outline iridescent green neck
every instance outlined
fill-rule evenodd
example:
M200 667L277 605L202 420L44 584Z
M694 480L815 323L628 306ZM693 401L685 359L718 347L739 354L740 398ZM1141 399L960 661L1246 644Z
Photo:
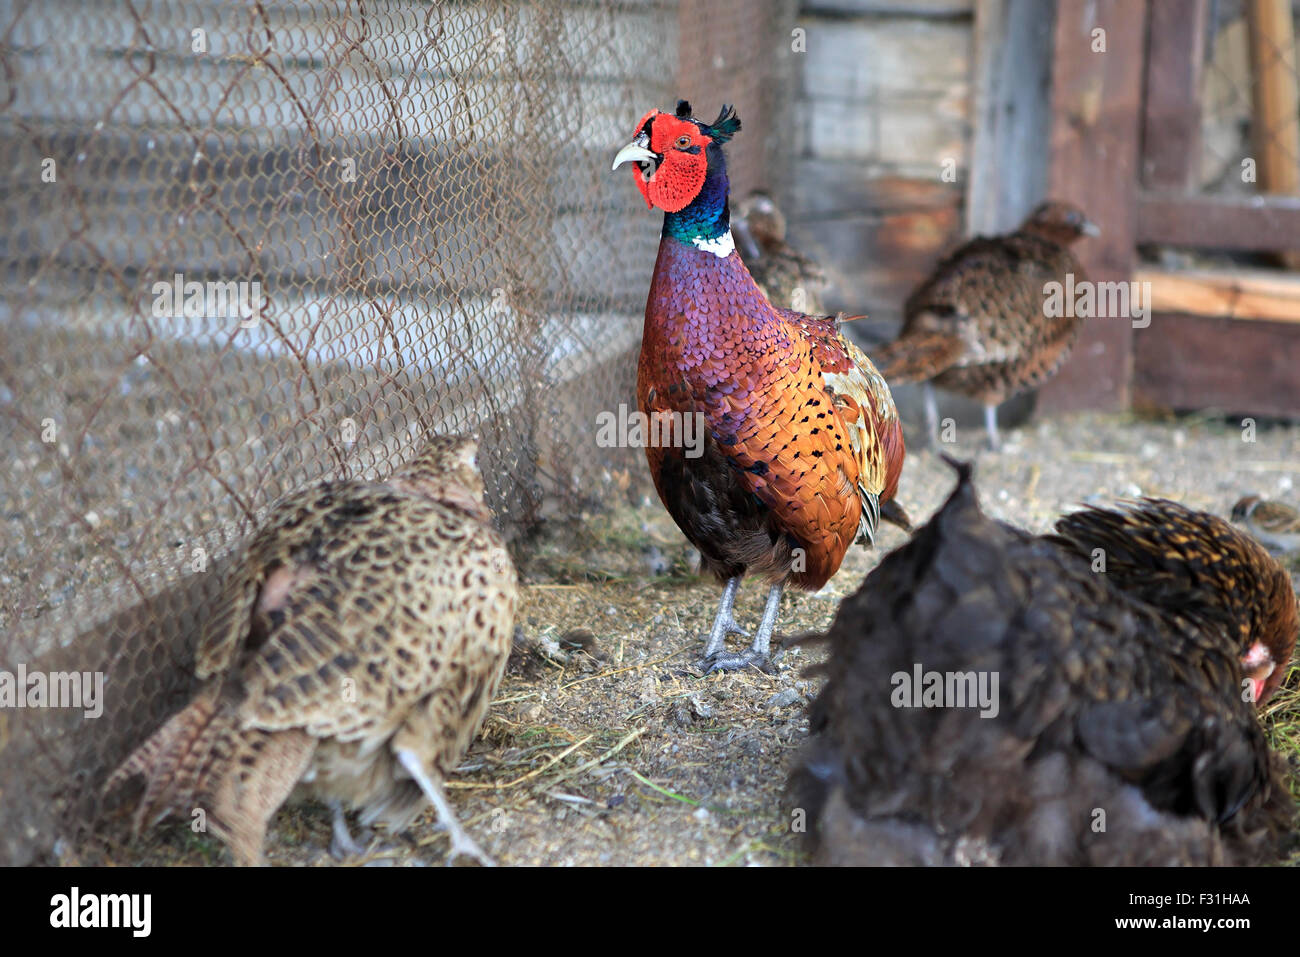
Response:
M691 203L680 211L665 213L662 235L685 243L697 245L718 240L728 233L730 226L729 203L729 183L724 163L716 162L712 155L710 165L704 184L699 193Z

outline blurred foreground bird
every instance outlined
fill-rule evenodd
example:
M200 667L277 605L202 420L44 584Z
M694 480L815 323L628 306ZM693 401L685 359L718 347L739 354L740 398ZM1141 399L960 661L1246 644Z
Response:
M1231 514L1233 521L1245 526L1255 538L1270 548L1282 552L1300 550L1300 512L1285 503L1260 498L1254 494L1242 498L1234 505Z
M630 162L635 183L649 206L665 211L661 242L647 302L638 373L639 409L652 422L664 422L669 435L647 443L647 457L658 495L680 528L701 553L704 567L726 585L703 655L710 669L767 668L769 647L785 583L809 590L820 589L838 569L848 547L857 537L873 541L884 503L894 496L904 456L902 431L889 389L870 361L840 333L837 319L781 309L768 301L736 253L729 225L728 182L722 147L741 127L729 106L710 124L692 118L690 104L680 101L674 114L652 110L639 121L633 141L616 153L613 169ZM749 649L738 656L725 653L726 634L740 631L731 611L741 578L751 572L770 584L765 612ZM693 448L686 440L688 422L701 424Z
M1082 318L1065 298L1087 278L1069 246L1080 237L1099 235L1099 229L1076 207L1051 200L1038 206L1015 233L971 239L942 261L905 302L903 323L897 339L873 353L880 372L894 385L923 380L927 428L932 447L938 444L938 416L934 385L974 398L985 405L985 422L990 448L999 448L996 407L1023 390L1043 384L1064 363L1076 339ZM1048 283L1061 283L1059 303L1069 314L1050 315Z
M486 715L510 650L516 591L516 573L485 502L472 438L436 437L408 464L385 482L331 481L290 495L278 502L224 582L222 601L204 627L196 653L196 676L205 682L188 705L151 736L108 779L106 791L137 774L147 783L134 817L135 832L168 816L204 809L208 826L229 845L238 864L259 864L268 822L290 795L320 799L333 808L335 851L357 853L343 818L343 805L359 808L363 824L383 819L393 830L405 829L431 800L452 841L448 863L461 853L491 863L458 823L440 782L460 761Z
M1220 519L1167 502L1145 501L1114 510L1089 509L1061 519L1055 536L1036 537L986 517L978 506L968 467L962 467L958 487L934 518L869 574L860 590L844 602L829 635L828 682L812 708L812 732L790 782L797 802L816 824L817 856L823 863L882 864L1134 865L1257 863L1277 859L1290 835L1294 807L1283 783L1287 768L1267 746L1252 701L1257 688L1263 701L1281 675L1256 661L1262 648L1276 663L1288 661L1300 626L1291 585L1271 557Z
M786 219L768 193L755 190L735 207L732 228L738 251L748 271L773 305L815 315L823 313L822 297L828 284L825 272L816 262L792 248L786 241Z

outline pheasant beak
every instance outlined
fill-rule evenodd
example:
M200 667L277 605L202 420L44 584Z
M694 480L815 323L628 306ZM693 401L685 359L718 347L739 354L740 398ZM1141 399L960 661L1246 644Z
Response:
M1085 236L1094 237L1101 235L1101 230L1099 226L1089 220L1085 220L1079 227L1079 231Z
M636 162L640 164L656 164L660 159L659 155L646 148L648 137L644 134L640 134L636 139L619 150L614 159L611 171L617 170L619 166L627 162ZM641 166L644 174L646 166Z

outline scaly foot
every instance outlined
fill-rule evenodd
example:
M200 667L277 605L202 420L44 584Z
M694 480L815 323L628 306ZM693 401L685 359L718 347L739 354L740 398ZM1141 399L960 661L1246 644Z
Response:
M369 832L364 842L356 840L349 830L341 802L332 800L329 804L332 814L332 838L329 851L334 860L343 860L349 857L362 857L367 853L369 842Z
M719 652L704 659L701 664L707 674L719 671L739 671L752 668L767 674L775 674L777 669L766 653L757 651L752 647L740 653Z

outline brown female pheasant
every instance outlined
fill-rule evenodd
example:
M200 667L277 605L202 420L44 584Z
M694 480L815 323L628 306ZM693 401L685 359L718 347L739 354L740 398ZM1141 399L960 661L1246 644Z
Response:
M1282 758L1270 753L1255 710L1280 679L1258 660L1262 648L1274 661L1287 662L1300 628L1292 586L1270 556L1222 520L1169 502L1145 501L1115 510L1090 509L1061 519L1055 536L1034 536L983 515L966 466L956 490L934 518L869 574L859 591L844 602L829 633L828 681L811 710L812 735L801 754L791 783L823 864L1165 865L1274 862L1285 849L1295 814Z
M904 457L902 433L889 389L870 361L840 333L837 318L811 316L773 306L763 294L736 253L729 226L728 181L722 147L741 127L729 106L709 125L692 117L689 103L679 101L675 114L652 110L639 121L633 141L618 152L612 167L632 162L634 181L649 206L664 210L664 227L647 303L638 374L640 412L666 423L667 440L647 446L647 458L660 500L725 588L703 655L710 669L764 667L785 583L809 590L820 589L838 569L849 545L858 537L874 541L882 503L894 496ZM731 613L741 578L752 571L771 583L764 615L748 652L726 655L725 635L740 630ZM685 449L684 416L702 424L703 448Z
M106 782L106 791L133 775L143 775L147 786L133 818L136 831L169 815L204 809L208 826L229 845L238 864L260 863L267 822L291 794L323 800L334 810L336 849L356 852L343 817L343 804L360 809L363 824L382 819L395 831L406 828L430 800L452 839L449 861L462 853L490 862L458 823L439 781L456 767L483 721L509 655L517 579L506 548L491 524L471 438L437 436L415 459L384 482L328 482L288 496L276 505L224 583L223 599L203 629L196 653L196 676L205 682L192 701L135 751Z
M1080 237L1098 235L1099 230L1080 210L1066 203L1051 201L1040 204L1018 229L1009 235L973 238L944 259L904 304L904 321L897 339L874 354L884 377L894 385L923 380L928 434L933 446L938 443L938 414L933 384L983 402L989 445L999 448L996 407L1017 393L1045 382L1065 361L1076 339L1082 318L1071 314L1049 317L1045 308L1048 282L1067 284L1067 274L1073 274L1075 287L1087 277L1068 246Z
M1233 521L1243 525L1258 540L1271 549L1281 552L1300 551L1300 511L1282 502L1262 498L1256 495L1250 495L1242 498L1234 504L1231 514Z
M787 228L784 215L767 193L755 189L734 208L732 226L738 251L752 277L773 304L809 314L823 313L822 298L828 284L825 272L816 262L791 247L786 239Z

